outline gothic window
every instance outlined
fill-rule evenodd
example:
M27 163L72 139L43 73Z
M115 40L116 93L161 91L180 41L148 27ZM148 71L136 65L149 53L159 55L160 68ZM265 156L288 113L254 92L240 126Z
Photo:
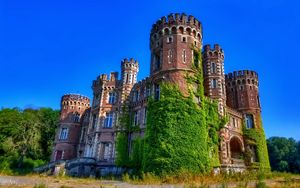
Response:
M107 113L106 114L106 115L104 123L104 128L112 128L113 122L113 113L111 112Z
M246 119L246 127L249 129L254 128L254 126L253 115L251 114L247 114L245 115Z
M116 93L115 92L111 92L109 93L108 102L110 104L114 104L116 99Z
M155 84L154 88L155 86L155 97L154 95L155 100L159 100L160 96L160 86L157 84Z
M217 88L217 80L216 79L212 79L211 82L211 87L213 88Z
M169 50L168 51L168 57L167 55L168 59L168 63L171 64L172 62L173 57L173 53L171 49Z
M172 43L173 42L173 38L172 37L168 37L167 39L167 43Z
M211 64L211 73L216 73L216 65L213 61Z
M186 50L184 48L182 52L182 57L183 63L186 63Z
M186 40L187 42L186 37L182 37L182 42L186 42Z
M60 134L59 139L62 140L66 140L68 137L68 128L62 128Z

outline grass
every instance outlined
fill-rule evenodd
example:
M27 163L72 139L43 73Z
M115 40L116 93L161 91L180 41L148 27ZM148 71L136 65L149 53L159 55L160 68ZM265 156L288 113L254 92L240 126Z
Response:
M136 185L159 185L170 184L177 185L185 187L208 187L209 185L213 185L224 188L231 187L236 187L240 188L251 187L263 188L268 187L293 187L300 187L300 175L291 174L285 173L280 173L276 172L268 173L247 172L235 174L231 173L227 174L213 175L212 174L206 175L198 175L185 172L177 175L169 176L171 175L166 175L159 177L150 173L142 173L138 175L134 175L124 174L119 180L114 177L104 177L99 179L93 178L77 178L65 176L56 176L58 177L51 176L32 174L21 177L36 180L32 182L41 182L34 185L28 187L40 188L44 188L48 187L55 185L55 187L68 188L77 187L81 185L88 185L92 187L106 187L108 186L113 187L117 185L113 180L118 180L129 183L129 186L133 184ZM17 185L12 186L13 187L22 187Z

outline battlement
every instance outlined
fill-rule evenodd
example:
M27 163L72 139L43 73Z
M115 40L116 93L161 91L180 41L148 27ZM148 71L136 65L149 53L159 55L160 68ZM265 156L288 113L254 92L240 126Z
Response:
M168 17L164 16L162 17L154 24L153 25L151 31L151 35L158 32L164 28L166 27L179 26L188 26L192 28L194 28L199 32L201 33L202 31L202 26L201 22L197 20L194 16L190 15L186 15L185 13L179 14L181 13L172 13L167 16Z
M235 71L231 73L226 74L225 77L225 78L230 80L240 78L253 78L258 79L258 75L255 71L247 70L238 70L240 71Z
M224 52L222 48L221 48L219 44L214 44L214 45L213 49L210 44L208 44L204 45L204 47L203 54L204 58L212 58L216 57L215 58L219 57L224 58Z
M124 69L129 69L133 68L137 69L139 68L139 64L137 60L132 59L134 58L127 59L129 58L126 58L122 60L121 63L122 71L124 71Z
M76 101L84 101L88 102L91 100L86 96L85 96L78 94L66 94L62 96L61 101L65 101L69 100Z

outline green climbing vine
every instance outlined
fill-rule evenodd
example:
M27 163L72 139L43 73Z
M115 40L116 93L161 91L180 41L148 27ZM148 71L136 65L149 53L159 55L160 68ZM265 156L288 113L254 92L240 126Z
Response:
M256 152L258 159L258 163L252 163L255 165L252 167L257 167L261 170L270 170L270 165L268 153L266 140L263 128L262 127L262 123L261 118L259 122L260 124L254 129L250 129L246 128L245 124L243 124L243 132L246 142L247 145L252 145L256 146L256 148L257 152ZM250 165L251 165L250 160L251 155L247 154L250 153L246 151L245 155L247 164Z

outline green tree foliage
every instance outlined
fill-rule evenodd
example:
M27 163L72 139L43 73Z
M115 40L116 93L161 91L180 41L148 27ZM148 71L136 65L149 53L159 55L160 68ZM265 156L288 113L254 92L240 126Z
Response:
M55 132L59 115L59 112L51 109L42 108L38 110L27 109L23 110L15 108L13 109L4 109L0 110L0 171L13 172L30 171L35 166L39 165L45 161L48 161L50 156L52 143L54 139ZM51 138L51 141L47 140Z
M297 143L293 138L276 137L272 137L267 140L267 142L268 148L271 166L273 171L274 170L276 171L287 172L300 173L300 147L300 142Z

